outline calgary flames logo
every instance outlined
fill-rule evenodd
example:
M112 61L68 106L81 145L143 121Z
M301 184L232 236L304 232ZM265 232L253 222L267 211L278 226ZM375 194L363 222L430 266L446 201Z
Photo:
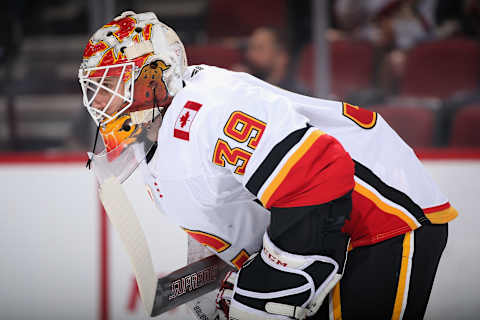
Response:
M97 42L99 43L94 43L90 38L89 42L88 42L83 54L83 58L86 59L90 58L97 53L105 51L109 46L104 42L102 41Z
M113 36L121 43L123 40L131 35L135 29L136 21L133 17L127 17L117 21L113 21L102 27L104 28L117 27L116 31L110 33ZM87 59L93 56L98 53L101 53L105 51L110 48L104 41L100 41L95 43L90 39L84 51L83 58ZM148 32L148 39L150 36L150 30ZM150 26L149 30L151 29L151 24Z
M142 41L150 40L152 32L152 24L148 24L143 27L137 27L137 20L129 16L118 20L114 20L102 27L104 29L108 28L109 32L107 33L107 37L114 37L118 42L114 45L108 44L106 40L95 41L91 39L88 42L83 54L83 59L87 60L97 55L101 55L96 67L108 66L128 62L126 57L121 49L123 47L131 45L131 42L138 43ZM140 68L151 54L147 54L134 60L136 66ZM88 76L95 77L102 76L104 71L94 71ZM115 71L111 70L108 75L114 75ZM120 73L117 69L115 73Z
M126 17L118 20L114 20L107 24L102 27L105 28L112 27L116 27L118 28L114 33L113 31L113 36L115 36L119 42L121 42L126 38L130 36L134 31L137 21L132 17L128 16Z

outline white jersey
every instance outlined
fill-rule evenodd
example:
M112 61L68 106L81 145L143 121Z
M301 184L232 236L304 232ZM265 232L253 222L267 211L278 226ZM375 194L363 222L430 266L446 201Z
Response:
M174 98L165 115L158 137L158 149L149 165L151 176L148 182L157 206L193 237L214 251L223 259L238 267L254 252L260 250L262 237L269 223L269 207L294 207L321 204L337 198L352 190L353 211L343 230L351 236L353 246L372 244L415 229L423 224L448 222L456 216L456 211L432 181L412 151L378 114L345 103L312 98L291 93L270 85L247 74L203 65L189 68L184 78L186 85Z

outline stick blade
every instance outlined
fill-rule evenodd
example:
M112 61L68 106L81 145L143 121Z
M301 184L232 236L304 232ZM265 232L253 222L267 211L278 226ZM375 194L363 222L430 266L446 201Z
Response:
M221 283L229 271L233 271L233 267L223 261L214 254L184 267L173 272L168 275L158 279L155 299L151 316L154 317L172 309L220 287Z

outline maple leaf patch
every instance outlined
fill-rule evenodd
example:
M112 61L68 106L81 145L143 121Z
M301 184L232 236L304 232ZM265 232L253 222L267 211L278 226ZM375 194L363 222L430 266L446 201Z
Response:
M190 112L187 111L187 112L180 117L180 124L181 128L185 127L190 116Z
M190 129L195 118L202 105L202 104L192 101L187 101L178 115L175 123L174 128L173 136L179 139L188 141L190 137Z

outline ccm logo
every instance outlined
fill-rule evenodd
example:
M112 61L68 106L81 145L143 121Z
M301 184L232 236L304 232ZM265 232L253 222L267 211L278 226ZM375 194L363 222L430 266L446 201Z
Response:
M283 262L274 255L273 255L265 248L263 248L263 250L265 254L268 258L270 260L275 263L275 264L280 265L284 267L287 267L288 264L284 262Z

